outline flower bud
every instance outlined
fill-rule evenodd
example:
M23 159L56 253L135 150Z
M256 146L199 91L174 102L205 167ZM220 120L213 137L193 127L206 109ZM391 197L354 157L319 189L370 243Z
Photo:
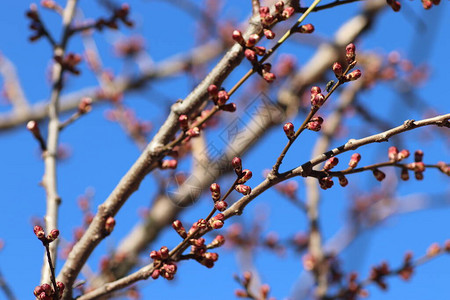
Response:
M61 282L57 281L56 283L59 293L60 297L63 293L65 288L65 284Z
M232 36L233 40L242 45L246 42L245 41L242 34L239 30L234 30L232 34Z
M307 123L306 128L309 130L316 131L320 131L322 123L323 123L323 118L319 116L314 118L313 118Z
M400 151L398 155L398 161L400 161L404 159L409 157L410 156L410 152L408 150L404 149Z
M332 69L336 77L337 78L339 79L343 74L343 69L342 65L338 62L335 62L332 67Z
M229 98L229 97L228 93L224 90L222 90L218 92L218 96L217 105L221 106L224 105Z
M414 158L415 156L415 162L422 162L424 153L423 152L422 150L416 150L415 153Z
M274 39L275 37L275 33L272 31L268 29L264 29L264 31L263 31L266 38L270 40L270 39Z
M238 157L234 157L231 163L236 173L237 174L239 175L242 171L242 160Z
M178 164L177 160L172 159L170 160L163 160L161 163L161 169L176 169L177 167L177 162Z
M331 188L334 184L332 177L324 177L319 179L319 184L321 188L325 190Z
M361 77L362 74L360 70L358 69L356 70L355 70L345 76L345 80L348 81L354 81Z
M320 107L324 104L325 100L325 96L323 94L319 93L313 96L310 104L315 107Z
M323 169L327 171L330 170L334 167L339 163L339 159L336 157L330 157L332 158L328 159L324 165Z
M386 176L384 172L383 172L378 169L374 169L373 172L373 174L376 179L376 180L380 181L384 180Z
M435 256L439 254L441 250L441 248L438 243L434 243L431 245L430 246L427 251L427 256L431 257Z
M291 17L295 12L295 9L292 7L287 7L283 10L282 15L282 19L286 20L287 19Z
M394 162L396 162L398 159L398 152L399 154L397 147L393 146L388 149L388 155L389 161Z
M256 53L254 50L250 49L246 49L244 52L245 57L251 62L257 62L257 58Z
M356 57L355 50L355 45L352 43L351 43L346 46L346 59L349 64L353 62L354 61Z
M92 99L88 97L83 97L80 102L78 106L78 110L79 114L84 114L90 112L92 108Z
M38 239L42 239L45 238L45 233L42 227L37 225L35 226L34 227L34 232Z
M424 178L423 172L416 172L414 173L415 175L415 179L418 180L423 180Z
M236 185L235 190L240 193L244 195L249 195L251 193L251 189L250 187L245 185L239 184L240 185Z
M222 228L224 224L222 220L218 220L214 218L211 218L210 222L210 226L214 229L218 229Z
M279 13L283 11L284 7L284 3L283 1L280 1L276 2L274 6L275 6L276 13L277 12Z
M105 227L104 227L106 232L109 234L113 231L114 228L116 223L114 218L111 216L109 216L106 221L105 223Z
M44 292L41 286L36 286L34 289L33 294L37 297L43 292Z
M169 256L169 250L166 246L162 246L159 251L160 253L161 259L166 260Z
M299 26L297 29L298 32L308 34L313 33L315 29L313 25L311 24L304 24L306 25Z
M266 48L261 46L256 46L255 45L254 50L258 56L261 56L265 55L266 51Z
M213 193L219 193L220 195L220 185L216 183L213 183L212 185L211 183L210 190Z
M161 256L160 251L152 250L150 253L150 258L154 259L155 260L161 260Z
M178 119L180 126L182 129L182 130L186 131L188 128L188 119L187 115L183 115L185 114L181 115L180 115Z
M159 269L155 269L152 273L151 275L152 279L156 279L155 280L160 276L160 271Z
M270 13L270 11L269 7L263 6L261 6L259 10L260 14L260 17L263 18Z
M409 180L409 172L407 168L402 168L401 175L402 176L400 176L403 181L405 181Z
M213 241L206 247L209 249L211 249L216 248L221 246L225 243L225 239L223 235L217 235Z
M422 2L423 8L427 10L431 8L432 6L432 2L429 0L422 0Z
M219 89L216 85L212 84L208 87L208 92L211 98L216 99L217 99L218 94L219 90Z
M260 289L261 293L263 299L267 299L268 297L268 295L270 291L270 286L266 284L263 284Z
M415 172L424 172L425 170L425 166L423 162L415 162L406 165L406 168Z
M223 201L216 201L214 204L215 209L219 210L219 211L223 212L228 206L227 202Z
M342 175L338 177L339 183L342 187L344 187L348 185L348 179L343 175Z
M195 127L190 129L186 132L186 135L189 137L196 137L200 135L200 129L197 127Z
M271 83L276 79L276 77L274 73L266 72L263 71L263 78L266 82Z
M290 122L286 123L283 127L283 129L285 133L288 138L289 139L293 138L295 134L294 127L294 125Z
M57 239L59 235L59 230L57 229L53 229L47 237L47 238L49 241L53 241Z
M228 103L230 104L226 104L220 107L221 110L229 112L235 112L236 110L236 104L234 103Z
M316 86L313 86L310 91L311 91L311 96L315 96L316 94L321 93L321 91L320 87Z
M54 292L52 288L49 284L45 283L41 285L41 287L44 292L47 296L53 295L53 291Z
M401 5L399 1L393 0L387 0L388 5L391 6L392 9L396 12L397 12L401 9Z
M39 127L37 122L33 120L32 120L27 123L27 128L33 135L36 139L42 139Z
M440 171L445 174L449 176L450 176L450 166L445 163L446 162L441 161L437 163L437 165Z
M254 34L250 35L246 43L246 47L250 48L254 46L255 46L259 39L259 35L257 34Z
M242 172L241 176L238 181L238 183L242 183L241 184L246 182L252 178L252 172L250 170L246 169L245 168Z
M175 220L172 224L173 229L179 234L182 239L183 237L183 239L187 237L187 233L180 220Z
M361 159L361 155L358 153L354 153L354 155L353 153L349 162L349 167L353 169L354 167L355 169L357 165Z

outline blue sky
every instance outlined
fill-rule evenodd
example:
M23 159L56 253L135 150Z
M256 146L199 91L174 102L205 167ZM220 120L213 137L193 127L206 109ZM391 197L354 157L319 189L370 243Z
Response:
M45 215L45 192L39 184L44 170L37 143L23 127L0 133L0 173L2 193L0 227L0 238L5 241L5 247L0 253L0 269L19 299L30 299L33 289L39 282L43 249L32 233L32 219ZM101 203L139 155L139 151L117 124L105 120L104 115L110 106L101 105L61 133L61 142L70 149L71 157L59 164L59 187L63 202L59 227L63 239L71 240L73 229L82 222L76 199L89 188L95 189L94 207ZM355 43L359 49L387 54L394 49L417 64L427 63L430 68L430 79L414 93L439 113L448 113L450 107L446 92L450 62L448 58L450 18L448 4L443 2L440 6L424 12L419 1L408 1L403 4L409 8L397 13L387 10L380 16L372 31ZM419 256L434 242L442 243L449 238L450 210L447 206L395 217L361 235L341 256L344 270L358 270L364 278L373 264L386 260L394 266L399 265L406 250L411 250ZM95 35L104 65L118 74L124 70L123 61L114 55L112 44L123 36L142 35L152 59L158 62L192 47L195 43L195 25L191 16L164 1L133 1L131 17L136 21L136 27L115 32L106 30ZM29 44L27 39L30 33L24 14L31 1L8 1L7 8L0 10L0 52L15 64L27 98L33 104L49 97L48 68L50 64L50 47L44 40ZM212 271L194 262L181 263L175 281L168 282L161 279L141 284L144 298L185 299L199 298L231 299L236 285L231 274L241 272L235 254L228 249L219 249L220 258ZM449 298L448 285L450 257L443 256L421 267L408 284L394 278L389 280L390 290L385 293L374 287L368 288L373 299L410 299ZM270 189L247 208L245 216L228 223L241 221L248 224L266 214L263 233L275 231L283 240L308 227L303 213ZM191 89L193 80L184 75L150 84L150 89L142 93L133 93L126 96L125 103L135 109L138 118L152 121L151 137L165 118L170 101L185 97ZM387 187L375 181L370 173L349 177L350 186L344 189L337 185L332 189L322 192L321 221L325 239L331 238L345 222L350 195ZM283 258L264 250L258 250L253 257L263 282L270 284L274 298L285 299L289 296L302 271L301 257L289 250ZM396 84L383 83L361 95L360 101L377 116L395 126L410 118L421 119L425 113L422 107L412 110L403 108L411 99L402 100ZM101 256L118 243L139 218L137 210L148 205L155 193L156 183L149 176L117 216L117 226L112 235L102 242L89 261L89 266L95 271ZM285 144L284 134L281 128L271 131L243 157L244 167L252 170L255 176L248 184L255 187L262 179L263 170L271 167ZM403 135L401 140L391 141L405 144L411 151L423 149L426 162L449 161L448 135L421 129ZM448 178L434 170L426 170L424 181L400 182L395 195L401 198L411 194L420 195L428 194L435 200L441 200L448 190ZM356 3L311 15L307 20L316 26L316 36L329 40L335 30L359 9L361 3ZM292 148L283 165L287 168L299 165L311 156L309 146L314 143L316 134L308 131L301 141ZM219 20L242 21L249 15L251 1L229 1L224 6ZM386 160L389 143L362 147L363 163L369 164ZM82 76L71 78L64 93L97 85L95 77L82 62ZM209 198L204 196L195 206L186 210L181 217L182 222L190 223L207 214L212 206ZM295 55L300 66L306 62L315 48L288 41L279 51ZM361 118L353 117L345 122L348 134L356 138L379 131L362 123ZM151 249L158 249L163 245L174 247L179 241L175 232L167 229L153 245ZM79 1L85 16L91 18L106 14L96 2ZM223 83L228 89L247 71L249 64L245 62ZM52 31L58 33L59 17L52 12L43 12L43 17ZM82 52L82 41L77 37L68 45L71 52ZM299 184L299 198L305 199L304 179L295 179ZM349 138L343 136L333 141L333 147L343 143ZM352 153L347 153L338 158L345 164ZM388 172L388 180L392 182L399 172ZM191 162L181 163L180 170L187 170ZM212 141L220 142L213 138L217 130L208 134ZM0 112L9 111L9 107L2 104ZM291 122L300 123L302 115ZM239 103L239 92L233 100ZM64 261L58 260L59 268Z

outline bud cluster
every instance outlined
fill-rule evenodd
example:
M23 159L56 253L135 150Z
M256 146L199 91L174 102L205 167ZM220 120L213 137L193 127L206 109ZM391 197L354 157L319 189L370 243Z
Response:
M244 48L244 56L249 60L266 82L270 83L274 81L276 78L275 74L270 72L271 66L270 64L259 65L258 56L264 56L266 53L266 48L261 46L256 46L260 38L259 34L251 34L246 41L239 29L232 32L232 38ZM268 39L275 39L275 33L270 29L274 24L280 21L284 21L290 17L295 13L295 9L292 7L285 7L284 1L280 1L274 4L275 8L271 14L269 7L263 6L259 9L261 24L263 28L263 34ZM314 30L313 25L309 24L298 27L299 32L310 33Z
M30 19L31 23L30 22L29 28L33 31L33 35L30 36L29 39L32 43L33 42L39 39L44 36L47 36L48 34L41 20L38 12L37 7L35 4L31 4L29 9L26 13L26 17Z
M372 267L370 274L370 280L378 285L381 289L385 290L387 289L387 285L384 280L385 277L390 274L390 270L389 265L385 262L384 261L381 265Z
M322 117L318 116L313 118L306 124L306 128L309 130L316 131L320 131L324 120L323 119Z
M222 211L226 210L226 209L228 206L227 202L223 200L220 200L221 195L220 191L220 187L219 184L215 183L213 183L212 185L211 183L210 189L213 201L214 201L214 205L215 209L216 209L222 212Z
M162 246L159 251L154 251L156 250L151 251L150 256L153 260L153 264L155 269L151 275L152 279L156 279L160 276L168 280L172 280L177 270L176 264L170 259L169 254L169 250L166 246Z
M61 282L57 281L56 283L57 291L54 290L50 285L45 283L39 286L35 287L33 292L36 298L40 300L48 300L61 299L65 288L65 285Z
M118 29L118 25L117 21L122 21L126 26L131 27L134 25L132 21L128 18L129 16L130 8L128 4L124 3L118 8L117 8L113 11L113 15L108 19L105 19L101 18L97 20L94 26L96 29L101 30L106 27L112 29Z
M35 236L45 245L47 245L57 239L59 235L59 230L57 229L53 229L46 237L44 229L41 226L37 225L33 228Z
M267 39L272 39L275 37L275 33L270 29L276 22L287 20L289 18L295 13L295 9L289 6L285 6L284 1L279 1L275 3L275 9L272 14L269 7L264 6L260 7L260 18L264 33Z
M250 291L250 283L252 278L252 274L251 273L247 271L248 272L244 272L242 279L235 275L236 276L236 280L242 285L243 289L239 289L235 290L235 296L239 298L247 298L256 299L255 296ZM259 293L260 297L256 298L258 299L265 300L269 299L270 286L267 284L262 284L259 288Z
M205 239L203 238L199 238L197 239L192 239L189 241L191 245L191 252L190 252L194 257L195 260L208 268L213 268L214 264L218 259L218 254L216 253L211 252L207 252L208 249L212 249L205 245ZM215 247L219 247L220 241L214 242L216 239L213 242L218 246ZM224 238L223 241L224 243Z
M72 53L68 53L64 58L61 56L56 56L54 57L55 61L59 63L61 66L63 70L68 71L74 74L74 75L78 75L80 74L80 70L75 67L80 63L82 59L80 55L78 54Z
M421 0L423 8L427 10L431 8L434 5L439 5L440 1L441 0Z
M332 177L328 176L327 177L323 177L319 179L319 183L320 187L324 190L326 190L330 188L334 185L334 183L332 179Z
M321 91L320 87L317 86L313 86L311 89L311 105L318 108L322 106L326 100L324 95L321 92Z
M212 84L208 87L208 93L210 97L213 101L215 105L219 106L220 109L224 111L233 112L236 110L236 105L233 103L226 104L226 103L229 99L229 95L228 94L223 88L219 89L216 85Z

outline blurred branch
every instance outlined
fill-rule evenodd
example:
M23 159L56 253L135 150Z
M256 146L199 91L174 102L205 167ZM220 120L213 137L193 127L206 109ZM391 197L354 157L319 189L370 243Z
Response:
M14 112L21 113L26 113L29 109L29 105L27 101L22 88L18 77L16 71L15 67L11 61L6 57L0 54L0 74L2 75L4 83L4 89L7 99L9 100L13 107Z
M308 250L316 262L316 266L314 270L316 281L318 285L316 293L317 297L322 297L327 292L328 284L328 264L324 257L322 246L322 240L319 221L319 214L320 194L317 180L311 178L306 179L307 203L307 215L309 222L309 236ZM332 140L340 126L346 109L354 103L357 93L364 88L364 80L359 80L344 89L339 100L338 106L327 119L327 124L322 131L322 135L318 139L312 152L312 157L315 157L321 153L324 153L329 147Z
M3 275L0 271L0 289L3 290L3 291L5 295L7 300L17 300L17 298L15 297L13 292L10 287L5 280Z
M214 41L193 49L187 54L182 54L176 55L146 70L136 78L124 77L119 77L113 81L114 90L105 90L106 94L110 94L113 92L120 93L132 91L139 89L154 80L172 76L184 71L187 65L201 65L213 59L225 49L225 45L220 41ZM48 117L48 101L44 100L31 106L29 110L19 112L15 111L7 113L0 114L0 130L8 129L23 125L30 120L40 121ZM100 97L99 92L102 91L101 87L89 87L61 97L59 108L60 113L77 109L81 98L84 97L90 97L94 103L104 100Z
M46 214L44 218L45 222L45 230L48 232L58 228L58 211L61 199L58 193L57 182L57 171L56 166L57 162L58 142L60 130L59 111L59 103L61 91L63 87L63 78L64 68L61 63L55 61L53 65L52 78L53 83L48 113L49 115L48 134L46 151L44 153L44 159L45 169L42 184L45 187L47 202ZM62 26L63 26L61 40L59 44L55 46L53 53L53 57L64 57L69 36L69 28L76 10L77 0L68 0L63 13ZM41 283L48 283L50 280L55 281L52 270L47 262L47 254L44 257L44 263L42 267ZM53 242L48 247L48 259L52 258L54 262L53 269L56 265L56 259L58 242Z

